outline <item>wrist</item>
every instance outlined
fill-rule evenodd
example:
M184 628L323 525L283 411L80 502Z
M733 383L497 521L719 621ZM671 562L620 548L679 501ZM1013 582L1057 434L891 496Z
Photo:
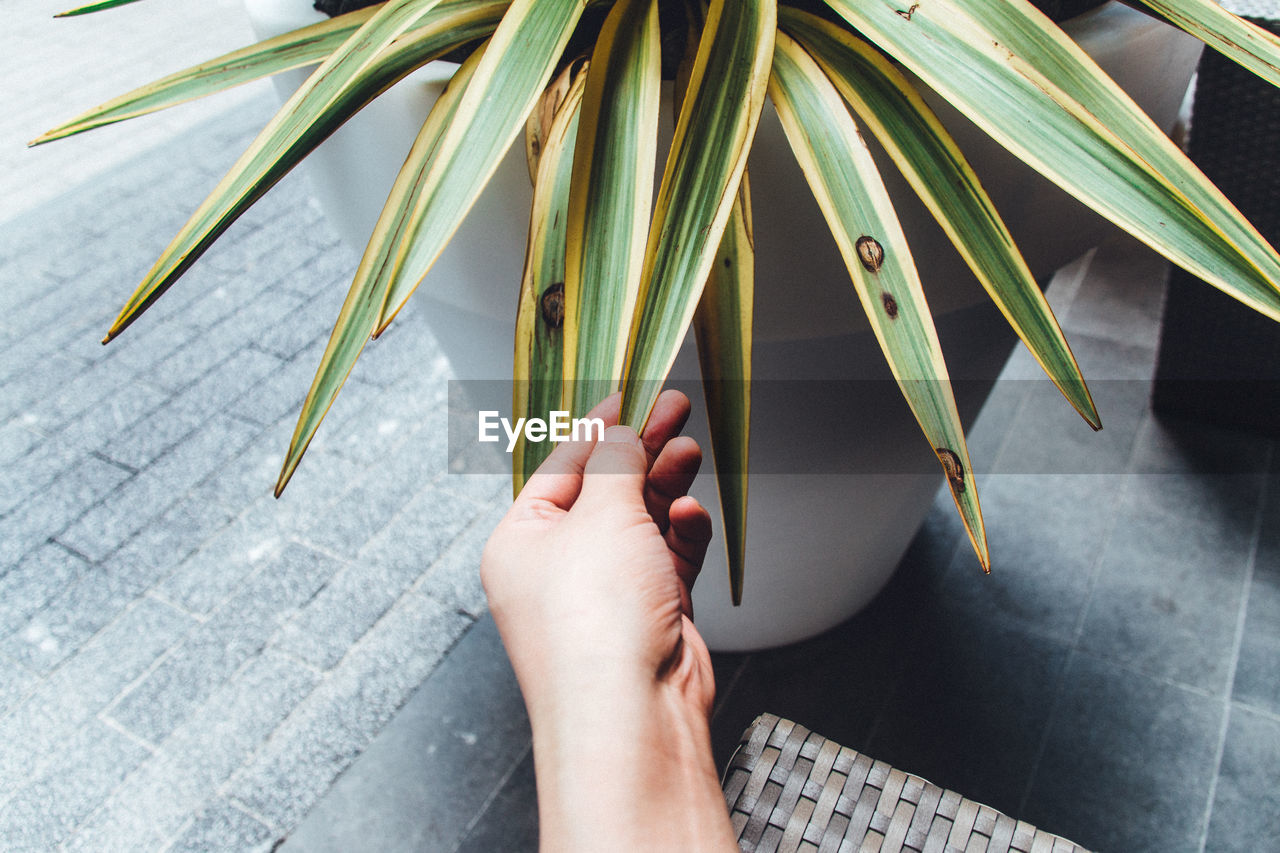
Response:
M706 711L662 681L623 684L605 677L590 696L576 695L562 705L531 706L542 850L736 850L711 751Z

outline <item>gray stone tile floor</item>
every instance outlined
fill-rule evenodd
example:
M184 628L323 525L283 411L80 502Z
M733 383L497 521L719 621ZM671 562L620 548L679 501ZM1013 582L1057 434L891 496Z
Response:
M181 9L146 3L89 20L109 23L120 61L94 64L95 31L82 21L48 22L61 3L24 3L2 36L0 66L25 84L5 91L0 126L0 459L6 487L0 497L0 850L512 851L535 848L534 787L527 720L476 578L480 547L505 504L506 485L445 474L444 407L448 369L412 309L366 355L282 500L268 494L294 419L355 261L324 224L301 176L287 178L139 322L108 348L96 343L118 306L192 207L271 111L264 88L29 152L14 147L70 112L174 67L173 57L234 47L248 38L230 0ZM982 486L995 566L990 578L977 575L948 500L940 498L885 592L865 612L826 634L785 649L715 658L720 690L713 730L720 764L754 715L768 710L1101 851L1273 850L1280 824L1280 461L1269 438L1153 417L1147 402L1161 309L1163 262L1118 238L1059 273L1049 291L1092 384L1108 429L1095 437L1016 355L971 433L989 462Z

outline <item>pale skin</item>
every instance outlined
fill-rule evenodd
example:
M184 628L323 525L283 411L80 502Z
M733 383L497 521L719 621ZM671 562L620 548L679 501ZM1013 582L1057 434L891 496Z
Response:
M690 595L711 535L710 516L688 492L702 455L693 439L677 436L689 413L688 398L670 390L660 397L641 438L628 427L610 426L602 440L561 443L530 479L486 545L480 570L491 609L516 674L532 725L542 851L737 851L711 752L709 730L714 684L709 654L692 621ZM615 394L590 413L616 425L619 401Z

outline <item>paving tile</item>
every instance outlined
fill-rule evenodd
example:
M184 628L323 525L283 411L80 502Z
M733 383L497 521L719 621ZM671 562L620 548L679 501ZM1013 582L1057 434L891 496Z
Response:
M334 779L353 761L429 673L471 621L436 603L419 596L409 596L389 612L348 654L333 672L281 725L247 765L228 783L227 794L253 812L279 826L294 826L328 788Z
M478 822L458 846L457 853L486 853L497 850L514 852L534 853L538 850L539 830L536 802L536 784L532 751L524 758L479 818Z
M174 728L200 707L211 693L249 659L260 652L269 636L340 569L335 560L292 543L271 563L247 580L242 590L211 613L206 621L190 632L155 669L123 695L107 713L117 723L139 737L153 744L159 744Z
M165 741L156 755L128 776L104 807L111 812L134 812L167 838L178 833L192 814L197 812L216 795L220 787L314 687L317 675L287 658L268 652L254 659Z
M332 428L329 438L331 450L363 464L375 465L385 462L411 436L417 437L429 428L442 447L446 434L443 429L442 412L445 406L446 382L429 376L386 389L362 383L349 382L343 396L350 395ZM433 470L435 474L444 473L444 466L437 464ZM429 442L423 449L436 446Z
M169 853L207 853L211 851L239 851L243 853L268 853L275 848L276 835L273 830L228 802L218 802L199 814L191 825L168 849Z
M1280 805L1273 793L1280 788L1280 719L1255 713L1237 705L1232 707L1217 783L1205 850L1211 853L1258 851L1270 849L1280 837Z
M232 515L220 507L194 495L178 502L147 526L104 561L103 565L117 575L129 578L134 585L142 589L148 589L174 571L184 559L231 522Z
M0 426L0 465L6 466L10 463L20 458L33 448L43 438L43 434L34 428L34 424L27 421L20 416L16 416Z
M1158 342L1169 262L1128 235L1118 233L1099 246L1071 304L1060 321L1072 340L1079 333L1124 343L1137 343L1154 348Z
M38 681L37 675L6 656L0 655L0 716L4 715L34 689Z
M63 590L92 568L84 559L53 543L47 543L38 547L0 577L0 636L7 636L15 631Z
M103 348L115 369L145 379L154 373L163 370L164 365L172 354L198 337L199 329L193 325L182 322L179 317L165 322L152 324L137 330L132 329Z
M10 513L33 497L45 491L73 465L82 460L86 454L74 440L68 440L60 433L43 440L22 457L6 467L6 483L10 487L0 493L0 515Z
M432 483L432 458L417 448L432 444L436 440L420 431L374 468L325 511L311 518L303 533L305 539L343 556L353 557L377 536L379 555L396 546L388 540L394 535L379 533L393 523L397 531L406 532L406 527L424 525L431 530L433 546L419 539L415 543L421 550L415 552L420 572L479 509L476 505ZM412 510L414 514L407 520L399 520L399 516Z
M1025 807L1018 817L1093 850L1172 852L1198 850L1224 707L1222 702L1078 652L1068 666L1064 685Z
M46 673L71 655L104 626L120 615L143 591L128 578L117 575L109 570L94 566L66 585L15 632L0 642L0 649L33 671Z
M101 450L136 423L147 420L167 399L167 393L138 380L131 380L113 391L110 395L67 423L56 435L56 440L67 446L107 458Z
M148 749L130 738L95 720L91 720L77 732L45 772L25 785L0 810L0 838L4 838L7 850L51 850L56 848L111 792L132 769L151 755Z
M416 591L460 608L477 618L487 610L487 602L480 578L481 555L490 535L508 509L510 503L503 501L488 510L482 510L462 533L446 548L414 587Z
M84 457L9 514L0 519L0 565L14 565L27 554L63 530L127 478L129 474L119 467L92 457Z
M973 615L940 611L928 613L901 654L906 657L903 678L877 720L867 751L877 758L1008 813L1016 813L1032 771L1042 735L1048 725L1055 690L1067 658L1068 645L1022 631L975 619Z
M256 341L257 346L283 359L289 360L299 356L303 351L326 342L340 311L354 268L341 279L336 279L329 283L328 292L306 296L288 316L286 322L278 323ZM317 358L309 362L313 374L319 362ZM300 275L308 274L305 269Z
M437 556L477 513L477 507L438 490L430 489L414 498L401 515L330 582L272 642L323 670L333 667L359 637L363 635L432 564ZM346 495L341 506L359 504L358 496ZM440 600L456 610L462 608L461 603L447 597Z
M289 360L234 402L227 413L264 425L272 425L282 419L295 420L305 399L324 351L326 338L316 338L309 346L289 356L280 356L276 347L267 347L267 351Z
M229 357L219 362L183 391L180 396L183 403L196 412L209 416L223 413L241 396L251 390L258 382L280 369L280 359L258 350L237 346Z
M996 474L980 479L979 485L992 563L991 575L981 574L970 549L958 548L949 570L937 588L947 606L963 608L971 617L985 620L995 618L1017 629L1072 643L1087 602L1096 564L1109 535L1124 482L1122 475L1047 474L1043 475Z
M195 613L208 613L237 592L245 578L274 561L286 543L285 535L262 504L258 504L210 539L199 549L183 560L173 572L154 588L160 597Z
M1280 658L1280 459L1276 459L1267 484L1266 504L1262 512L1260 536L1253 564L1253 573L1249 589L1245 622L1233 685L1233 696L1237 701L1280 716L1280 669L1275 664Z
M1212 489L1200 489L1196 500L1183 496L1195 510L1171 514L1161 505L1185 486L1175 474L1131 475L1116 513L1115 529L1101 558L1097 581L1083 625L1082 648L1157 676L1221 695L1227 687L1257 514L1251 512L1244 518L1226 518L1214 510L1221 505Z
M160 602L144 597L99 633L5 717L0 719L0 790L13 790L51 761L88 718L100 710L152 664L156 658L175 643L194 623L189 617Z
M359 559L379 561L398 573L418 577L439 557L444 550L485 508L455 494L449 489L432 484L413 496L398 515L361 549Z
M4 377L5 395L0 400L0 415L6 419L33 411L41 405L51 390L65 386L86 369L81 361L57 354L53 354L39 358L23 357L14 361L14 368L11 375Z
M142 470L197 429L203 421L203 415L192 410L179 401L172 400L130 427L117 433L101 447L101 452L105 457L136 470Z
M71 853L136 853L141 850L164 850L168 840L147 817L134 812L99 808L88 818L64 844L62 849Z
M354 762L290 835L280 851L342 851L362 848L383 851L454 850L470 823L511 772L527 758L531 737L519 690L492 620L485 617L470 629L446 659L414 693L368 749ZM499 845L488 850L513 849Z
M796 721L840 743L865 750L881 712L910 661L907 651L913 648L923 610L918 603L930 597L928 572L923 566L906 563L896 572L882 591L865 610L835 628L806 641L745 656L729 655L729 667L716 665L720 698L712 726L713 753L719 767L725 766L743 731L760 713L769 712ZM871 654L866 651L887 646L896 650L894 654ZM723 676L726 670L735 672L735 681L727 684ZM839 667L840 678L829 677L833 664Z
M59 535L59 541L96 561L102 560L145 526L173 506L175 499L182 496L257 435L258 428L239 420L216 415L187 436L180 445L158 459Z
M243 451L204 481L195 492L204 499L235 512L272 494L294 427L291 418L262 431ZM324 512L342 497L362 475L362 467L324 450L322 440L313 442L280 498L271 502L272 515L278 523L292 530L304 530L311 519Z

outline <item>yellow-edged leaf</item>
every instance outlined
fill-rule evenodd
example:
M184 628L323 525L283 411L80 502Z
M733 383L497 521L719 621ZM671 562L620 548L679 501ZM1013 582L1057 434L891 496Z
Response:
M375 326L385 292L363 285L369 281L367 266L377 260L366 253L344 303L302 408L275 490L277 497L282 493L320 423L335 399ZM482 44L460 67L433 106L406 162L427 157L456 113L462 97L485 51Z
M575 62L557 77L530 119L527 135L539 139L529 233L516 322L513 386L513 416L548 419L550 412L561 409L565 304L565 254L568 204L579 118L586 80L585 65ZM528 443L522 431L513 450L512 470L514 494L518 495L528 477L536 470L553 446L548 442Z
M1144 6L1204 42L1211 47L1274 85L1280 86L1280 37L1232 13L1213 0L1137 0L1137 5Z
M549 81L587 0L514 0L490 40L489 46L439 143L425 161L404 167L371 240L366 254L377 254L381 260L369 269L370 274L386 281L384 302L378 318L377 334L385 329L422 280L498 166Z
M99 2L95 2L71 9L54 15L55 18L71 17L105 10L136 2L138 0L99 0Z
M1050 20L1024 0L925 0L903 11L894 0L827 0L828 4L871 41L907 67L1006 148L1073 195L1179 265L1268 316L1280 320L1280 257L1214 186L1104 72Z
M846 30L810 14L788 9L780 11L780 24L816 60L863 123L870 128L1029 350L1067 399L1096 430L1102 427L1093 400L1060 326L1003 221L961 150L904 74L867 43Z
M624 377L621 422L642 429L690 324L729 216L763 103L776 30L776 0L717 0L711 3L654 210L637 310L632 322Z
M44 133L29 144L33 146L113 123L155 112L281 72L317 63L327 57L380 7L375 6L362 9L262 41L166 76L108 101Z
M984 569L990 567L986 539L972 466L946 368L934 325L907 242L871 156L837 90L813 59L789 36L778 34L769 91L787 137L832 232L872 328L906 400L939 459L968 535Z
M565 279L566 312L564 341L566 406L574 416L582 416L607 395L619 389L626 354L627 336L640 287L653 194L661 70L660 36L657 0L619 0L607 16L594 50L583 99L569 203Z
M750 431L752 332L754 285L754 253L748 172L744 172L719 248L693 320L702 377L724 531L732 604L741 604L744 580Z
M389 0L324 62L286 103L168 245L119 314L106 335L107 342L119 334L176 281L232 222L345 120L399 79L437 56L488 33L507 5L501 0L455 0L436 9L436 0Z

